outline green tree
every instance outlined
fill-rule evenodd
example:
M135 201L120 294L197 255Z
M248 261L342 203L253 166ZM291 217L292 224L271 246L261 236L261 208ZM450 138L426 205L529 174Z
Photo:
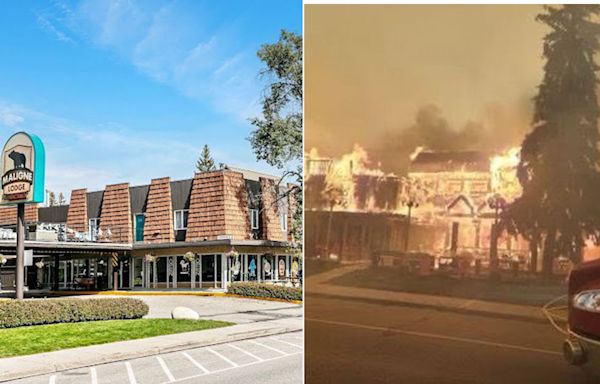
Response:
M578 262L585 238L592 238L598 243L600 226L600 205L596 202L600 193L600 163L598 122L599 110L596 94L596 72L598 68L594 60L599 48L600 26L592 20L600 11L599 5L566 5L562 6L545 6L545 12L538 15L536 19L550 27L550 31L544 38L543 54L546 60L543 80L534 99L535 110L532 123L533 130L522 142L521 159L518 169L519 180L523 188L523 194L504 212L509 231L522 234L530 241L543 241L543 274L551 276L553 259L561 254Z
M296 204L296 210L294 214L294 224L292 228L295 240L301 243L302 215L302 157L302 126L303 122L302 107L303 94L302 89L302 37L292 32L282 30L278 41L271 44L263 44L256 54L265 66L260 72L260 76L267 79L268 85L261 102L262 106L262 116L253 118L249 121L255 128L249 139L257 159L266 161L270 165L284 171L281 180L285 180L291 177L295 184L293 188L287 188L285 194L277 198L284 198L292 194Z
M208 172L216 170L214 159L212 157L208 145L204 145L201 155L196 164L196 168L198 172Z

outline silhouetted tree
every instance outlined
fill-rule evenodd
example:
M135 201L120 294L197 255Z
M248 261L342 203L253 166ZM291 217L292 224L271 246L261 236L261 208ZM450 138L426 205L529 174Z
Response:
M532 123L532 132L526 136L522 144L518 176L524 192L505 212L505 222L511 232L518 232L530 240L543 242L543 271L545 276L551 276L554 257L564 255L575 261L579 260L584 240L591 237L598 242L600 226L600 175L598 171L600 166L598 119L600 113L596 93L596 72L598 68L594 60L599 48L600 26L592 20L600 11L600 6L596 5L545 6L545 12L538 15L536 20L548 25L551 29L544 39L543 54L546 60L543 80L534 99L535 110Z

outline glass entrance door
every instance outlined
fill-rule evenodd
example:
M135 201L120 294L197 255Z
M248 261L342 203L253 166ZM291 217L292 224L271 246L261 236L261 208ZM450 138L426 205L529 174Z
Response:
M204 288L215 287L215 259L214 255L202 255L202 287Z
M222 287L222 275L221 271L222 267L221 255L201 255L202 271L202 288L217 288Z
M122 288L126 289L130 288L130 260L128 259L124 259L120 261L119 266L119 278L120 288Z

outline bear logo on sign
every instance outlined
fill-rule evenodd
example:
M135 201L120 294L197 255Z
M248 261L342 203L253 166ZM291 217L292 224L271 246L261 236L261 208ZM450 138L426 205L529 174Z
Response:
M9 156L9 158L13 160L14 168L25 168L26 161L26 157L23 153L17 152L13 150L8 156Z

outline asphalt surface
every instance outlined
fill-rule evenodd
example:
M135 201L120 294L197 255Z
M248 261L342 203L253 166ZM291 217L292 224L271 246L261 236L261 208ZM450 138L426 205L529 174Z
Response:
M17 384L114 384L213 383L229 383L242 382L248 384L278 384L283 383L302 384L302 365L303 341L301 332L285 334L199 348L100 365L48 375L28 378L10 382Z
M316 297L309 294L305 300L306 306L306 373L306 384L333 383L433 383L437 384L448 383L528 383L571 383L575 384L592 382L577 368L568 366L563 360L561 352L562 335L549 325L523 320L516 320L464 314L439 310L375 304Z

